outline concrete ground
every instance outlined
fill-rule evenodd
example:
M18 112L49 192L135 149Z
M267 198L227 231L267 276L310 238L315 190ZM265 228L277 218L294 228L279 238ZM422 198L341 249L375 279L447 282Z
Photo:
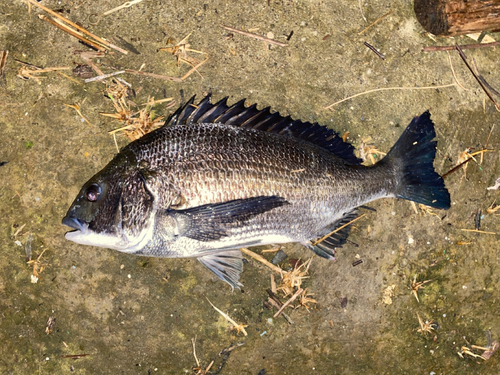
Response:
M210 374L498 374L500 369L498 353L487 360L462 353L464 345L478 356L488 344L485 332L490 330L493 342L500 337L499 211L487 213L499 196L498 190L487 190L500 175L499 154L500 115L455 52L422 52L423 46L477 43L468 37L431 39L418 24L410 2L356 1L168 1L146 0L101 17L103 13L123 3L81 0L41 1L45 5L96 34L130 50L118 37L133 45L140 54L112 51L92 61L105 73L128 69L181 78L191 68L163 49L189 35L190 48L206 54L187 53L194 58L207 61L181 83L129 73L120 76L132 85L135 104L172 97L178 104L168 109L168 101L154 106L156 115L167 115L184 99L212 92L215 101L228 95L230 104L242 99L305 121L315 121L345 134L359 150L362 140L386 153L413 117L429 109L436 126L438 146L435 168L442 175L459 163L464 151L490 150L467 164L466 176L461 168L444 179L453 201L450 210L426 212L405 201L384 199L369 205L377 210L356 223L348 244L339 250L336 263L314 257L304 284L318 304L287 311L293 325L264 307L272 270L250 258L242 275L243 290L233 292L193 259L153 259L136 257L109 250L79 245L65 240L62 219L81 186L113 157L117 150L109 131L121 126L119 122L100 113L115 113L103 82L86 83L71 71L83 61L79 51L91 51L77 40L38 17L43 11L20 0L0 3L0 49L9 51L4 73L0 80L0 163L0 215L0 373L5 374L174 374L197 373L192 339L196 338L196 355L203 369L214 359ZM497 48L465 50L470 62L474 58L480 73L494 88L500 89ZM43 73L41 80L20 78L21 61L42 68L69 67L64 70ZM248 337L237 333L208 303L207 299L239 323L247 325ZM283 248L290 258L308 259L314 254L296 243ZM223 24L287 44L276 45L223 29ZM349 96L377 89L384 89L355 97L324 110L327 106ZM420 333L418 316L436 330ZM413 281L423 283L416 300L410 288ZM364 45L367 41L386 57L382 59ZM26 263L26 245L31 242L32 263ZM49 316L56 319L51 332L45 333ZM481 219L480 233L474 231L477 211ZM123 147L129 140L118 134L117 143ZM366 27L388 12L393 12L365 31ZM243 342L225 355L220 351ZM39 276L33 284L34 267Z

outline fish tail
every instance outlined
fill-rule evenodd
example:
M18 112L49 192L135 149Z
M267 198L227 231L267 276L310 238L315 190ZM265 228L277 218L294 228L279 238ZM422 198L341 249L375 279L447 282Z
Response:
M437 141L433 141L436 135L433 122L430 118L430 113L427 111L421 115L414 118L387 155L383 160L384 164L389 164L396 172L396 187L395 196L439 209L448 209L450 206L450 195L445 186L443 178L434 170L433 163L435 158Z

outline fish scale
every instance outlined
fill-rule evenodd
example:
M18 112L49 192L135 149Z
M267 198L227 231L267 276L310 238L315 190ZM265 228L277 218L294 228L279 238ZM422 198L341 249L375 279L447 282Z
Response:
M300 242L323 258L334 259L335 249L345 243L350 229L349 224L358 214L357 208L379 198L399 197L443 209L450 207L450 198L443 181L433 168L436 147L434 126L428 112L414 118L385 158L373 166L362 166L354 154L352 146L346 143L333 131L317 124L306 123L273 113L267 108L260 111L255 106L245 107L241 101L229 108L225 99L215 104L207 97L195 107L192 99L169 118L164 126L129 144L101 171L91 178L82 188L62 222L76 230L65 235L77 243L110 248L136 255L164 257L196 257L221 279L238 288L243 262L238 248L275 243Z
M174 128L164 128L163 132L157 136L154 142L164 146L153 146L157 155L169 155L166 157L150 158L147 143L136 145L128 149L135 154L138 160L148 159L151 169L174 169L171 182L184 194L190 198L185 208L208 203L219 203L226 200L239 199L262 195L277 195L289 198L321 200L331 198L334 192L341 180L345 180L340 174L342 165L334 156L311 144L303 144L290 137L277 136L267 133L211 124L199 124L195 126L182 126ZM219 170L224 172L224 178L214 179L215 185L211 186L206 176ZM219 191L225 195L220 201L209 197ZM246 150L240 149L241 141L236 140L244 134ZM231 190L226 189L228 180L231 182ZM182 148L183 154L176 152L175 148ZM327 175L339 177L337 182ZM171 192L159 189L167 194ZM200 144L204 145L200 151Z

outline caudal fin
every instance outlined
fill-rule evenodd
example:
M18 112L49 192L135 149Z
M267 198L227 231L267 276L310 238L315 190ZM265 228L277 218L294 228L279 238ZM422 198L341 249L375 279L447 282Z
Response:
M398 182L395 194L397 198L402 198L436 208L441 209L448 209L450 206L450 197L449 193L445 187L442 177L434 171L433 163L436 153L436 146L437 142L433 140L436 135L433 123L430 118L430 113L427 111L420 116L414 118L387 155L382 161L392 166L396 169Z

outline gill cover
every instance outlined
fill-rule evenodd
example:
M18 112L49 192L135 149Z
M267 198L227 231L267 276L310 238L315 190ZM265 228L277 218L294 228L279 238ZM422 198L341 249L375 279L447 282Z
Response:
M66 238L75 242L83 244L111 248L124 251L128 251L131 246L137 245L140 237L144 237L144 231L149 225L153 203L153 197L147 190L145 180L139 169L135 167L135 159L128 153L120 153L102 170L94 176L83 186L63 220L63 224L69 226L76 231L66 233Z

